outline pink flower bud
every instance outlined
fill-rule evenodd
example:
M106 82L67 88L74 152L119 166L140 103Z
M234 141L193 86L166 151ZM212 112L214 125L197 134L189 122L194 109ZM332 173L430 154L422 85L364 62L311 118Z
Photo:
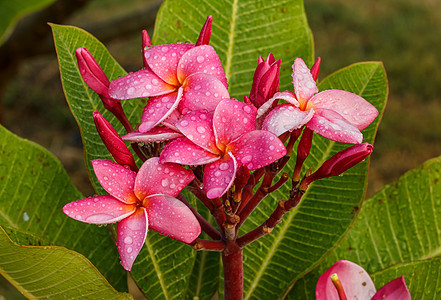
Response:
M143 65L144 67L148 67L147 58L146 60L145 51L146 51L148 47L152 46L152 43L148 34L147 30L143 30L142 33L142 42L143 60Z
M205 23L202 29L201 30L199 37L196 43L196 46L204 45L208 45L211 37L212 25L213 18L210 14L207 18Z
M138 170L132 154L116 131L108 121L97 111L93 112L93 117L95 124L96 128L103 142L117 163L124 166L126 165L130 167L131 170L136 171Z
M310 183L316 180L328 177L340 175L357 164L364 160L367 156L371 154L373 150L373 146L368 143L363 143L354 145L339 152L324 162L322 166L315 172L309 176L304 179L301 184L301 189L306 189Z
M317 81L318 76L320 67L321 59L322 58L318 57L315 62L311 69L311 73L314 81Z
M86 48L78 48L75 52L76 54L78 65L82 76L87 85L99 95L102 96L108 97L108 93L109 81L107 77L103 71L94 58Z
M259 107L273 96L279 89L279 73L281 61L279 58L276 62L272 53L270 53L265 61L259 55L258 64L254 74L252 87L249 98L253 104L257 107Z

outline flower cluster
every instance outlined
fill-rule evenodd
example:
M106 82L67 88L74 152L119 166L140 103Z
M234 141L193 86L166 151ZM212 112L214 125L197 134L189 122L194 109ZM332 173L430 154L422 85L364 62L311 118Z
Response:
M294 59L293 74L294 93L289 91L279 92L279 74L281 62L270 53L265 60L259 57L250 93L243 102L230 98L224 70L215 49L209 45L212 20L210 16L202 29L196 44L181 43L152 46L146 31L143 32L143 69L110 82L88 50L80 47L76 52L79 68L84 80L101 98L106 109L113 113L124 126L128 134L121 137L107 120L97 111L93 116L99 135L116 162L99 158L92 161L94 171L101 185L109 194L84 199L67 204L63 210L68 216L83 222L95 224L118 223L116 240L123 268L130 270L144 243L149 228L199 249L223 249L234 241L241 247L255 240L263 233L269 233L286 211L298 204L305 189L315 180L340 174L366 158L372 151L372 146L362 142L362 130L374 120L378 113L372 105L359 96L345 91L333 90L318 92L316 82L320 64L318 59L310 71L301 58ZM271 185L273 180L290 158L294 144L300 136L290 197L281 210L274 211L272 220L264 224L265 230L238 237L238 228L265 196L287 182L288 175L283 174L277 183ZM314 173L301 177L302 164L309 154L312 145L313 131L333 141L356 144L332 157ZM122 108L120 101L140 97L149 98L137 128L133 129ZM212 213L219 228L215 229L192 207L180 193L186 186ZM202 229L216 242L210 244L198 239ZM135 159L124 142L128 140L139 159ZM255 187L263 175L262 184L257 192ZM143 161L138 169L137 161Z

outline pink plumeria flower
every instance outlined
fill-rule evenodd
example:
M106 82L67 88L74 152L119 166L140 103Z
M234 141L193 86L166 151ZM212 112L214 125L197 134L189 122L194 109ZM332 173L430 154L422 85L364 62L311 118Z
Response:
M331 140L346 143L361 143L363 138L361 130L367 127L377 116L378 112L375 107L358 95L346 91L338 90L326 90L319 93L311 72L301 58L297 58L293 65L293 82L295 94L288 91L277 93L269 100L260 107L258 111L258 117L264 115L272 106L274 102L279 99L285 100L287 103L276 106L266 117L261 129L269 130L279 136L285 132L294 130L300 128L305 125L315 132Z
M221 196L232 186L239 166L244 165L250 170L258 169L271 163L282 157L286 154L286 150L282 142L271 132L260 130L255 130L256 114L256 109L253 105L242 103L233 99L227 99L220 102L213 113L205 111L194 111L182 117L175 125L185 137L174 140L165 146L160 157L162 162L173 162L188 165L207 165L204 170L203 185L208 198L213 199Z
M398 277L387 284L377 291L373 282L368 273L360 266L352 262L344 260L340 260L320 276L316 288L316 300L339 300L346 299L351 300L355 299L362 300L410 300L411 298L403 277Z
M179 200L175 198L186 185L194 179L194 175L189 171L176 164L159 164L159 158L155 157L145 161L138 173L130 170L114 162L104 159L93 160L92 164L96 175L101 185L110 195L91 197L66 204L63 209L64 213L70 217L83 222L94 224L108 224L117 222L117 244L122 265L126 270L130 271L135 260L145 241L148 228L185 243L190 243L199 236L201 229L199 222L189 208Z
M229 98L226 79L220 60L212 46L206 45L197 46L190 44L166 44L151 47L145 50L144 55L145 61L148 65L143 69L111 82L109 89L110 96L117 99L126 99L144 97L152 97L144 108L138 132L146 132L168 118L171 113L177 109L183 114L193 110L205 109L213 111L218 103L225 98Z

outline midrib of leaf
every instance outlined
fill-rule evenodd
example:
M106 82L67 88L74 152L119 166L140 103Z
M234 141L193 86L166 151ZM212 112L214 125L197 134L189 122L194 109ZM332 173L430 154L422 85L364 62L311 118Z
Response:
M228 82L230 81L232 62L233 56L234 36L236 24L237 12L238 0L234 0L232 4L231 27L230 25L230 28L228 45L227 54L227 60L224 67L226 77Z
M198 280L196 288L196 295L199 295L202 288L203 277L204 273L204 268L206 260L207 255L208 255L207 251L202 251L202 256L199 268L198 276Z
M147 239L146 238L145 244L147 248L151 258L153 266L154 266L158 280L160 284L164 294L164 296L166 299L170 299L170 297L167 292L167 288L162 277L162 273L160 269L157 261L155 257L154 256L154 251L150 244L149 240Z

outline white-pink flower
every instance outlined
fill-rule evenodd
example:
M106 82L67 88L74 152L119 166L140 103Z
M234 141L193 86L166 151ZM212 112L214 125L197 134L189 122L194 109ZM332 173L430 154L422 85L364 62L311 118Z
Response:
M189 111L202 109L213 110L222 99L229 98L225 74L219 58L213 47L206 45L197 46L190 44L165 44L145 48L144 57L146 65L144 69L110 82L109 95L114 99L127 99L143 97L152 97L144 108L139 129L139 133L145 133L165 120L176 110L184 114Z
M387 284L377 291L373 282L368 273L360 266L352 262L344 260L340 260L322 274L317 283L316 290L316 300L341 300L341 297L331 278L332 274L337 274L339 280L339 284L340 293L343 293L346 298L343 299L374 300L410 300L411 297L404 280L404 277L398 277Z
M66 204L63 209L64 213L70 217L83 222L94 224L108 224L117 222L117 244L122 265L126 270L130 271L135 260L145 241L148 228L188 244L198 237L201 231L200 225L196 218L189 208L179 200L175 198L186 185L194 179L193 173L173 163L159 164L159 158L155 157L144 162L138 173L130 170L112 161L104 159L93 160L92 164L97 178L102 186L110 195L91 197Z
M326 90L319 93L315 82L309 69L301 58L297 58L294 63L292 76L295 94L288 91L277 93L269 100L260 107L258 111L258 117L263 116L266 112L272 108L274 102L279 99L287 101L287 103L279 105L270 111L266 117L262 125L262 129L273 132L278 136L287 131L292 131L305 125L315 132L333 141L348 143L361 143L363 138L361 130L367 127L377 116L378 112L375 107L358 95L346 91L338 90Z
M230 188L234 181L238 167L244 165L250 170L258 169L271 163L282 157L286 154L286 150L282 142L272 132L261 130L255 130L256 116L256 108L252 105L243 103L233 99L227 99L220 102L213 113L205 111L194 111L182 117L175 125L186 138L177 138L165 146L160 156L161 162L173 162L186 165L207 165L204 170L203 185L208 198L216 198L221 196Z

